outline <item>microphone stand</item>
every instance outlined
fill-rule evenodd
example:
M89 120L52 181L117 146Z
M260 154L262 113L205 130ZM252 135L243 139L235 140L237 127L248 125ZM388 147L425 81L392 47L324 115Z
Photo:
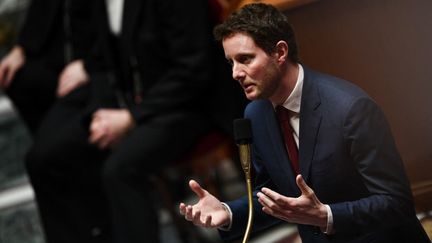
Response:
M239 152L241 164L242 167L245 175L246 185L247 185L248 205L248 220L246 229L242 243L246 243L248 240L251 230L251 228L253 220L253 211L252 190L251 175L250 164L251 166L250 157L250 145L248 144L240 144L239 147Z
M253 219L253 205L252 194L251 171L251 152L250 145L252 142L252 134L251 123L249 119L236 119L233 124L234 126L234 136L237 143L239 147L239 155L242 168L244 172L247 186L248 202L248 218L246 230L244 236L242 243L246 243L248 241L251 230Z

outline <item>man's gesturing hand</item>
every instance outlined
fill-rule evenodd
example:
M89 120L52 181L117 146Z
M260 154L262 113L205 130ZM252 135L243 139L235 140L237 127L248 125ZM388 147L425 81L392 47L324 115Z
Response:
M221 227L229 224L230 219L230 215L220 201L215 197L207 191L202 188L196 181L192 180L188 183L193 192L198 196L199 200L195 205L187 205L183 203L180 203L179 207L181 215L184 215L185 219L192 222L196 225L199 226L215 228L216 227Z
M301 175L296 176L296 182L302 194L300 197L296 198L286 197L267 188L262 188L261 192L258 193L258 200L263 206L262 210L266 213L283 220L294 223L318 226L322 229L325 229L327 224L327 211L326 206L319 201L314 192L305 182Z

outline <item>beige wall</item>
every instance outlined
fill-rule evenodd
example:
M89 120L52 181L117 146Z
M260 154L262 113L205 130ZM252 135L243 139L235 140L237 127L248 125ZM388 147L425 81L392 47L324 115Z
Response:
M397 145L405 162L411 182L432 178L432 36L432 0L322 0L287 12L297 34L302 61L308 66L352 81L367 91L383 109L391 125Z

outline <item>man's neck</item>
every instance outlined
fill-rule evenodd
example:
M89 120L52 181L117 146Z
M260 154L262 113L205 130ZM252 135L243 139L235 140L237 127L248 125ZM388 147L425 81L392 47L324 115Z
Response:
M279 86L274 94L269 98L272 103L279 105L283 104L283 103L289 96L293 90L296 84L298 78L299 72L299 67L297 63L287 62L287 64L282 71L281 81Z

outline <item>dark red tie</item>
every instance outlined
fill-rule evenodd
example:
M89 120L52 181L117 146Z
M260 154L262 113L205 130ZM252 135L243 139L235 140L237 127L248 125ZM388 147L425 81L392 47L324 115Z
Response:
M276 107L276 112L283 132L284 136L285 143L292 166L296 174L299 174L299 168L298 149L295 141L293 135L293 130L289 122L290 115L290 111L285 108L284 107L280 105Z

